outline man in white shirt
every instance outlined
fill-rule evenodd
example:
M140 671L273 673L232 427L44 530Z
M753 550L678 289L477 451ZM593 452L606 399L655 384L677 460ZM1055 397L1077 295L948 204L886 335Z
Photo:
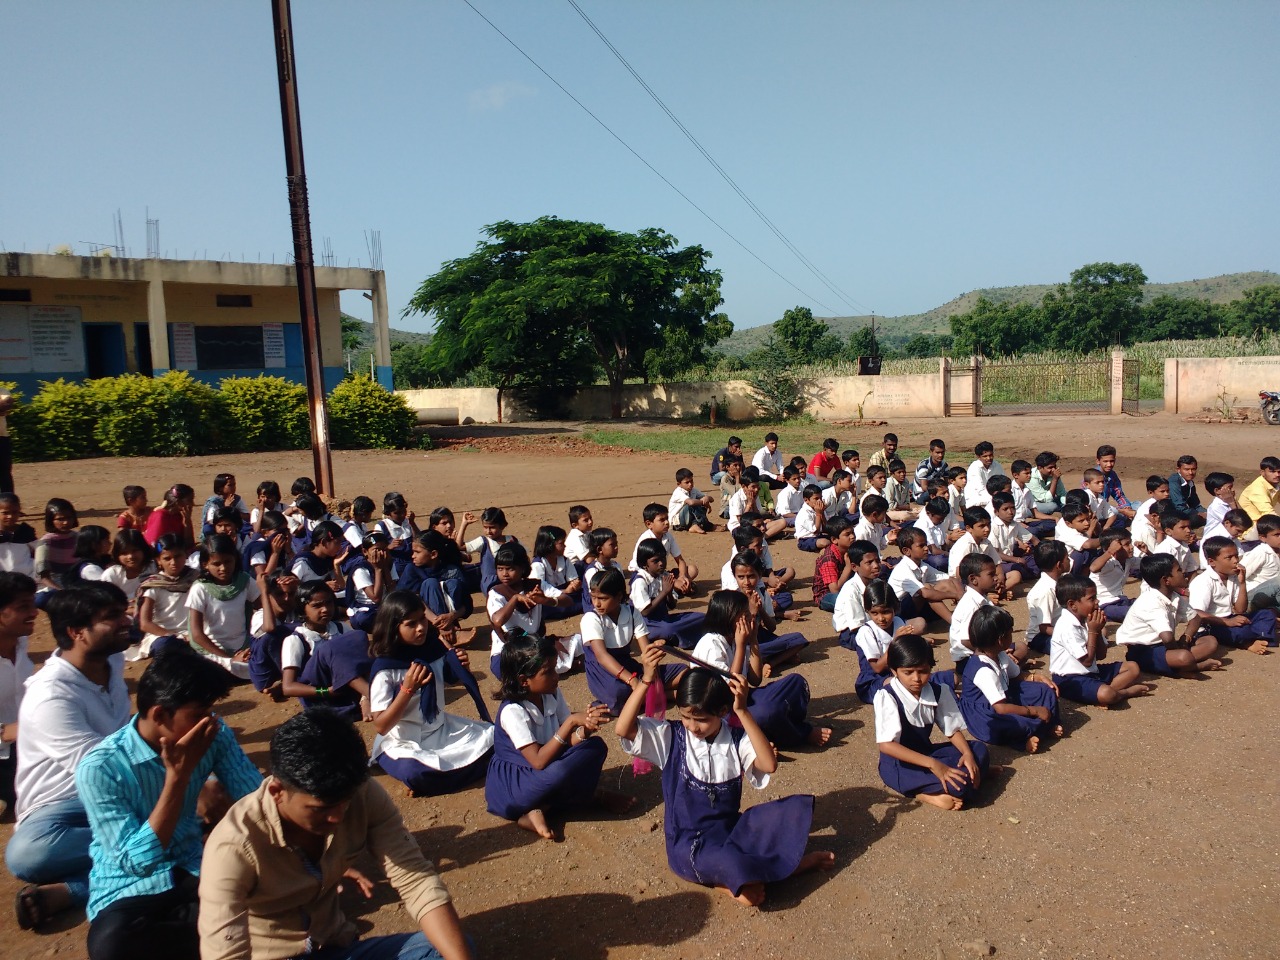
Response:
M762 484L767 483L770 489L778 490L785 486L785 482L783 478L784 460L778 448L779 440L777 433L771 432L764 437L764 445L754 454L751 465L756 467L759 472Z
M4 854L11 873L29 883L17 895L18 923L24 928L35 927L62 909L84 906L88 897L90 827L73 778L78 761L104 738L122 727L131 717L129 694L123 678L123 653L131 643L126 596L114 585L98 582L54 592L45 608L58 649L29 683L19 712L16 827Z
M23 573L0 572L0 816L15 803L14 782L16 770L16 741L19 729L18 714L26 681L32 675L33 665L27 654L28 637L35 625L37 610L35 602L36 583Z
M967 480L964 492L967 507L980 506L990 510L990 494L987 489L987 481L990 477L1004 475L1003 467L995 461L993 444L987 441L982 441L975 446L975 459L967 469Z

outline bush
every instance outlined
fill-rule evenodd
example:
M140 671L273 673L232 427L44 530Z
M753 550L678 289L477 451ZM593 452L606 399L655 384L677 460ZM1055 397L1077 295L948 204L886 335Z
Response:
M330 395L328 405L333 447L346 449L369 448L404 448L410 445L417 417L402 397L387 390L366 375L358 375L343 380Z
M219 395L207 384L194 380L186 371L171 371L158 379L135 374L89 381L84 385L93 404L97 418L92 432L101 453L111 456L186 456L208 452L214 445L214 438L223 419Z
M786 419L799 413L803 409L804 398L799 381L788 369L774 366L761 370L748 380L750 395L759 408L763 417L771 421Z
M23 449L30 451L36 460L61 460L91 457L99 454L94 430L98 414L92 391L86 384L68 382L61 378L51 383L45 382L30 404L28 426L35 429L30 443L24 442Z
M256 377L235 377L222 380L220 385L224 426L221 448L228 451L247 452L307 448L310 443L309 413L305 386L280 377L260 375Z

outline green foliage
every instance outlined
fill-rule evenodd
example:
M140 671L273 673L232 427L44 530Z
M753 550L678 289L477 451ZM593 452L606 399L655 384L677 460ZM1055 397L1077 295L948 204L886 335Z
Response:
M1229 312L1221 306L1209 301L1161 295L1148 303L1143 309L1142 328L1137 340L1196 339L1220 335L1227 324Z
M391 360L394 388L399 389L412 389L443 385L428 356L427 343L405 343L393 346L391 352Z
M903 345L900 352L902 356L913 358L940 357L945 352L953 349L954 337L949 334L936 335L926 334L916 334L907 340Z
M45 382L30 404L31 423L37 428L32 446L37 460L60 460L84 458L97 455L99 451L94 436L94 426L98 415L92 392L86 384L69 382L61 378L51 383Z
M220 446L228 451L253 452L282 449L301 449L310 446L310 420L305 386L279 377L261 375L257 377L238 377L222 379L220 387L224 429Z
M343 351L357 351L363 346L363 337L365 324L357 318L348 315L344 313L340 315L340 324Z
M1039 345L1042 314L1039 309L1027 304L996 303L980 296L972 311L951 318L952 348L955 356L970 356L976 354L992 357L1009 356Z
M1275 332L1280 326L1280 285L1268 284L1247 290L1241 299L1233 303L1233 331L1243 335L1257 335Z
M782 318L773 324L773 335L785 350L792 363L805 363L835 358L839 354L843 346L840 338L832 333L824 321L815 319L811 310L806 307L798 306L786 311Z
M92 434L98 452L108 456L186 456L207 451L215 446L215 427L223 422L218 394L208 385L195 380L185 371L171 371L158 379L134 374L86 381L81 388L94 414Z
M774 420L787 419L800 413L805 403L799 380L787 368L775 363L758 371L755 375L748 379L749 393L759 408L763 417Z
M387 390L366 375L357 375L343 380L333 391L328 400L329 418L333 445L338 448L387 448L402 449L410 445L416 417L404 398Z
M863 357L874 357L880 355L880 347L873 328L869 325L854 329L850 335L844 351L846 358L853 360Z

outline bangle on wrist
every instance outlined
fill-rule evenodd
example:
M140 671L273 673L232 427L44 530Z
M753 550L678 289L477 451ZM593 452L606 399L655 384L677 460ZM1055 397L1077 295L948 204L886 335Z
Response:
M562 737L557 733L553 735L553 739L557 742L564 746L568 746L568 742Z
M621 666L615 675L615 679L621 680L624 673L627 672L627 668L625 666Z

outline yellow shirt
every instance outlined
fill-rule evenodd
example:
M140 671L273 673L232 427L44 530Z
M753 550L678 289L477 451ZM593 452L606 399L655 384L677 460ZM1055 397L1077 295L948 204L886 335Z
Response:
M1260 475L1237 495L1237 503L1240 508L1245 510L1255 523L1265 514L1280 514L1280 490L1268 482Z

